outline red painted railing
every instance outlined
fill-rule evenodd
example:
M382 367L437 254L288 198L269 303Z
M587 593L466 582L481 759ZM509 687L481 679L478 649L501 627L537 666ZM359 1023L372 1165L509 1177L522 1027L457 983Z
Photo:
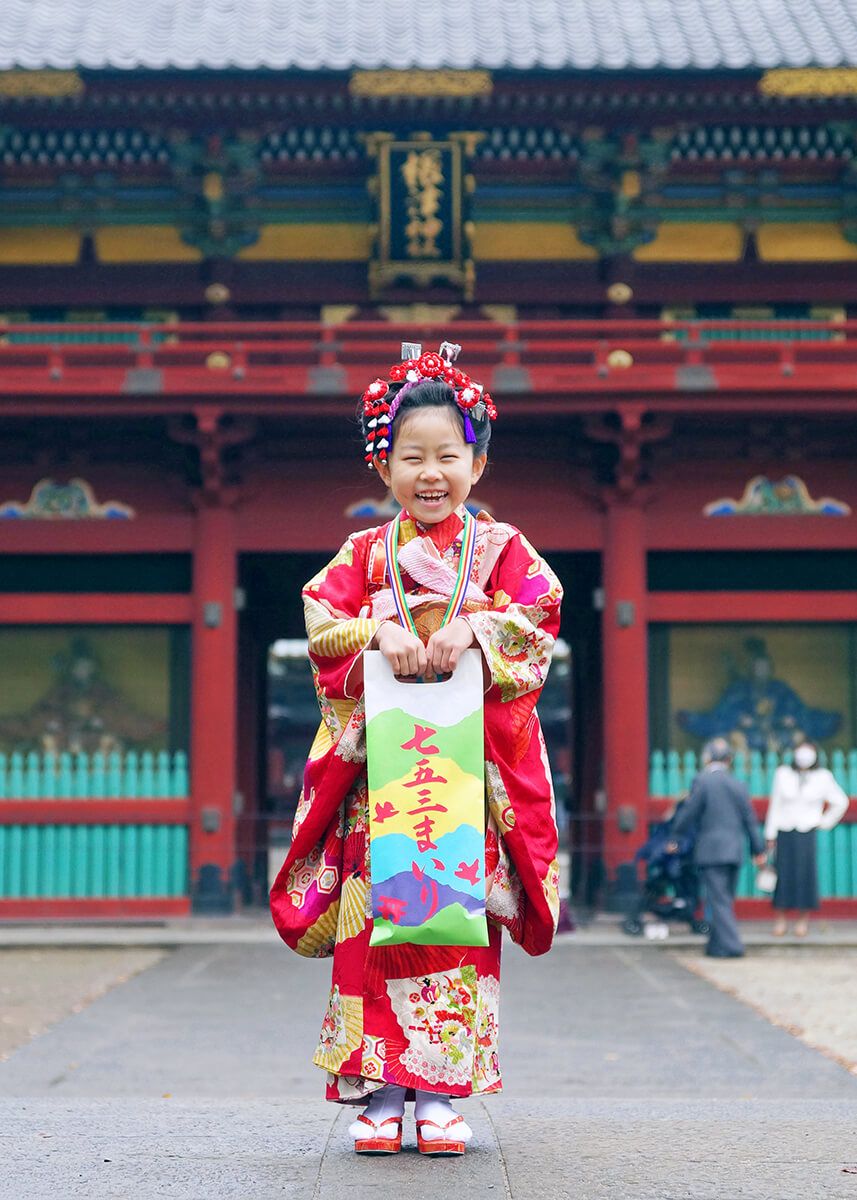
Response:
M272 404L312 394L319 404L358 394L371 376L396 359L400 341L418 341L430 348L449 337L463 344L462 364L502 398L529 411L542 407L592 407L592 399L635 395L654 407L687 406L689 394L699 398L763 396L800 400L826 392L838 408L850 404L857 382L857 322L785 321L711 321L666 323L652 320L526 321L503 325L486 321L463 321L448 325L405 326L365 321L332 326L312 322L137 324L19 324L0 329L0 402L6 410L59 398L122 398L124 407L190 396Z

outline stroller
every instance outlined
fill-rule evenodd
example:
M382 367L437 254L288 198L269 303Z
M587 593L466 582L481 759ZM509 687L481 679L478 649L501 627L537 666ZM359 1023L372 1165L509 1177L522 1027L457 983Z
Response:
M636 853L634 863L646 863L645 879L635 901L628 910L621 929L629 935L638 936L644 931L643 914L650 913L660 921L679 920L687 922L694 933L708 934L710 930L708 922L697 917L700 901L698 876L693 860L694 838L686 836L676 839L672 833L673 818L653 826L648 840ZM674 844L678 845L676 850L668 849Z

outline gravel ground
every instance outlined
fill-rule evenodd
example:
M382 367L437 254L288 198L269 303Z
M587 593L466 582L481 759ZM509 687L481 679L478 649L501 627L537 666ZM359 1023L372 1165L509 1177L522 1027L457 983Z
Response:
M802 947L757 951L744 958L732 960L709 959L702 955L676 954L675 958L687 968L748 1005L772 1022L857 1074L857 1006L853 1003L857 992L857 948L821 949Z
M150 949L7 949L0 951L0 1061L8 1057L13 1050L29 1041L63 1018L82 1009L115 986L161 961L165 952Z

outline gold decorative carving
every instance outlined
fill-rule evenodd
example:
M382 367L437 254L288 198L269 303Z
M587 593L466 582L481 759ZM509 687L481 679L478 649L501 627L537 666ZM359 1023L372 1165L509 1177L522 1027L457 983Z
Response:
M633 289L625 282L618 281L609 285L607 289L607 298L611 303L620 305L628 303L633 297Z
M44 97L57 98L78 96L84 92L85 84L78 72L58 70L13 70L0 72L0 96L16 98Z
M634 361L633 356L627 350L621 349L616 349L609 352L607 356L607 365L613 369L626 369L631 367Z
M354 304L329 304L321 306L320 317L322 325L329 326L335 326L343 324L355 317L359 311L359 306Z
M496 323L510 325L516 323L518 319L518 311L517 306L513 305L499 304L487 304L480 306L480 313L487 319Z
M203 176L202 187L203 197L211 204L215 204L221 202L225 196L225 191L223 175L217 171L209 171Z
M231 299L231 293L229 287L221 282L213 282L206 287L204 294L205 299L209 304L216 305L221 305L226 303Z
M430 97L464 97L490 94L494 88L490 72L481 70L467 71L445 70L381 70L377 71L354 71L349 82L349 91L356 96L392 97L407 96Z
M231 365L231 358L229 354L223 351L212 351L207 357L205 362L206 367L211 370L221 370L228 369Z
M380 306L379 310L385 319L393 323L419 327L431 324L448 325L458 316L461 310L461 306L456 304L444 305L417 302L410 304Z
M780 96L857 96L857 68L850 67L834 68L812 68L779 68L766 71L758 83L759 90L763 95Z

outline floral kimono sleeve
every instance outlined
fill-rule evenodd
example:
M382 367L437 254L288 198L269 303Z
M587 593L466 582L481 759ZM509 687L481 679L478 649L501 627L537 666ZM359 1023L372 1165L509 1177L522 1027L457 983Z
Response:
M344 545L330 563L303 588L303 597L310 658L318 692L329 701L357 699L363 688L359 678L348 679L361 653L371 641L381 622L360 615L365 608L367 587L365 567L357 541L352 536Z
M559 626L562 587L552 570L520 532L515 531L494 566L486 591L493 600L493 608L469 613L466 617L474 632L502 701L509 702L541 688L545 680Z

